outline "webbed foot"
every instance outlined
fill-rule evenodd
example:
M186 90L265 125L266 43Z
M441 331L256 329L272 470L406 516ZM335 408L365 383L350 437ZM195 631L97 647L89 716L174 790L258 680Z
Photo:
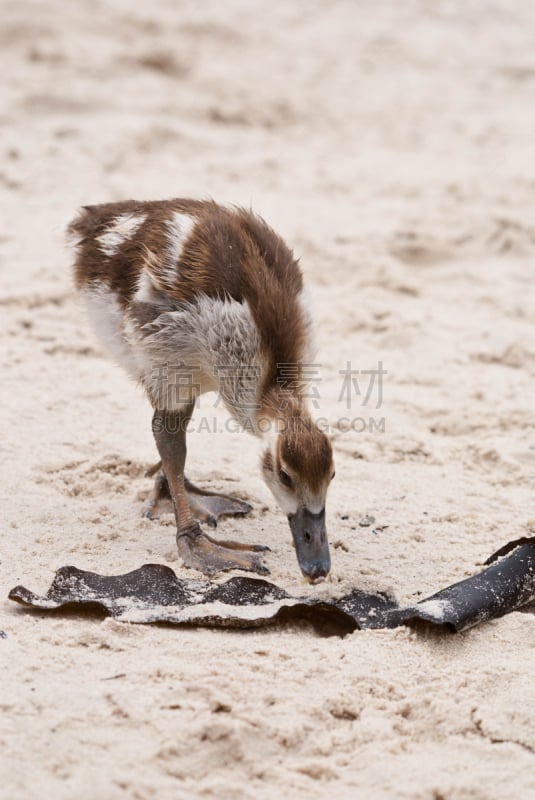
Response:
M253 508L250 504L237 498L202 489L185 478L184 483L189 507L195 519L216 528L219 517L228 515L239 516L249 513ZM151 519L158 519L161 513L174 512L168 482L160 462L146 472L147 477L155 476L154 487L148 500L143 507L142 515Z
M198 523L195 523L187 529L177 531L177 545L179 554L186 566L200 571L207 575L237 569L254 572L264 575L269 574L269 570L263 562L263 553L269 550L268 546L256 545L247 545L230 541L217 542L202 531Z

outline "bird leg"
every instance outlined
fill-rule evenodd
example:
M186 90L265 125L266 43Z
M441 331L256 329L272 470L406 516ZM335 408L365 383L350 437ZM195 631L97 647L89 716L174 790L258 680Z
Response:
M220 496L198 490L185 480L184 471L186 456L186 428L193 409L192 404L183 413L155 410L152 423L153 432L167 483L167 489L173 503L177 526L177 541L178 551L186 566L196 569L208 574L235 569L240 569L265 574L269 572L263 563L261 553L270 548L260 545L245 545L230 541L218 542L203 532L195 518L197 509L191 507L190 494L202 498L202 502L196 500L197 504L205 505L208 500L212 501ZM231 498L233 503L240 503L242 507L237 513L246 513L251 507ZM164 491L164 482L160 480L160 491ZM220 503L224 503L230 499L226 498Z

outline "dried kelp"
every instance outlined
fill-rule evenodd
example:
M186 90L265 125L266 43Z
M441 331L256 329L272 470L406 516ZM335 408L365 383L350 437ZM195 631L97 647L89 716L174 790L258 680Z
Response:
M147 564L127 574L115 576L104 576L67 566L59 569L47 594L42 597L19 585L8 594L11 600L43 610L71 607L96 609L121 621L137 623L163 623L229 627L258 627L285 621L304 619L329 632L343 634L357 629L392 628L418 620L455 631L462 631L484 621L505 615L535 599L535 538L523 538L507 544L488 559L486 568L477 574L444 589L410 607L400 608L394 599L383 593L367 593L356 589L344 597L327 599L311 595L295 597L268 581L247 577L234 577L221 584L205 580L179 579L171 568L156 564Z

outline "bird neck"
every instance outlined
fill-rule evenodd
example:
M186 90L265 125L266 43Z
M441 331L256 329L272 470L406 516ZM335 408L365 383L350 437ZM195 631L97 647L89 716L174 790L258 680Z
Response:
M276 386L269 389L260 400L255 418L255 425L259 435L264 438L266 434L302 424L307 425L311 420L309 411L303 399L296 392Z

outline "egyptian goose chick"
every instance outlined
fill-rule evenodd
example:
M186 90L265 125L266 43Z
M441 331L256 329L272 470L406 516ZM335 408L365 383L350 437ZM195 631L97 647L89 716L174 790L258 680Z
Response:
M302 365L313 359L311 321L304 298L302 273L292 253L278 235L260 218L243 209L230 209L209 201L180 199L158 202L122 202L84 207L67 231L76 252L74 279L98 335L127 372L143 386L154 410L152 429L161 460L151 472L157 473L150 513L155 512L162 497L171 495L176 518L178 551L185 564L207 574L237 568L266 574L262 553L268 547L215 540L202 530L198 520L214 525L220 514L245 514L252 507L234 498L199 490L185 478L186 428L199 395L216 389L230 414L243 428L261 440L263 478L289 520L289 524L302 573L312 581L329 573L330 559L325 520L326 491L334 474L332 451L328 437L313 423L303 397ZM294 380L287 381L288 364L294 368Z

